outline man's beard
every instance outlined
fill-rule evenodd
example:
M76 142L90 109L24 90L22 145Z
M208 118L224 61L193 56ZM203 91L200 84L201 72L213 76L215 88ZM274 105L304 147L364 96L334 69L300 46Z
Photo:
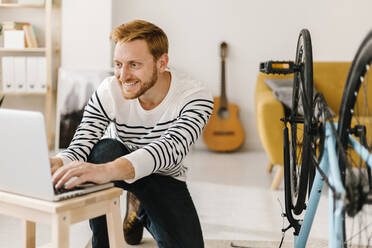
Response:
M151 77L149 80L145 81L143 81L139 80L140 88L134 95L128 95L124 93L125 91L123 88L122 82L118 79L122 93L123 97L126 99L135 99L141 96L142 95L155 85L156 82L158 78L158 73L156 65L156 63L153 68L153 72ZM134 81L139 81L136 79L130 79L129 82Z

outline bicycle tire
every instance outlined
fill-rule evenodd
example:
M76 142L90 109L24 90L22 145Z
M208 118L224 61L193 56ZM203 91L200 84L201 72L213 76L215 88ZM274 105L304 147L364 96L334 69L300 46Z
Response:
M294 80L291 115L291 124L290 165L290 170L287 171L290 173L290 197L293 213L297 215L301 214L305 207L305 203L307 192L311 145L311 141L309 133L311 122L312 109L313 91L313 69L312 50L310 33L307 29L303 29L300 33L297 44L295 64L300 67L294 74ZM299 123L303 120L303 124ZM301 131L301 126L303 127Z
M356 215L363 214L363 206L369 193L365 191L366 187L362 184L369 184L369 190L371 194L371 171L366 169L369 166L363 166L361 159L356 159L355 154L349 147L348 137L352 132L355 122L360 126L368 127L365 134L369 134L365 141L360 143L364 143L365 147L371 152L372 148L372 137L370 136L372 131L372 126L362 121L372 118L372 112L369 110L372 106L372 101L369 102L366 96L366 92L368 85L368 77L370 73L372 82L371 66L372 60L372 31L370 31L360 45L354 58L351 65L345 86L343 94L340 108L338 130L337 131L340 138L341 145L338 149L340 169L343 183L346 190L346 195L347 203L344 210L344 220L348 219L347 215L354 219ZM344 238L344 247L348 247L348 241L353 234L348 235L348 224L344 221ZM362 106L367 107L368 117L360 118L363 111ZM366 235L367 242L372 239L372 235ZM352 178L359 178L358 182ZM362 101L367 99L367 103ZM362 239L361 243L364 244Z

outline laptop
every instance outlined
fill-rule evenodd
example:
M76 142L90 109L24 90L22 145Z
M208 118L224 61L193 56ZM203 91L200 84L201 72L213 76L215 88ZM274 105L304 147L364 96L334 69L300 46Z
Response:
M113 187L113 183L99 185L91 183L81 185L71 191L63 192L57 192L53 187L48 151L47 140L45 131L44 116L39 112L4 109L0 109L0 190L40 199L51 201L58 201L101 190L108 188Z

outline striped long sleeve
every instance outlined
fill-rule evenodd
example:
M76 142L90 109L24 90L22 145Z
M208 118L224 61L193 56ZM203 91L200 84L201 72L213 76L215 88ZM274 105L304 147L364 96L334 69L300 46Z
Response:
M181 162L190 150L190 146L194 144L201 134L203 129L207 122L212 112L213 106L213 101L209 99L197 98L189 101L182 107L177 117L166 125L167 127L161 136L148 144L126 156L125 157L131 161L135 168L135 180L152 173L158 173L176 177L181 177L186 173L188 168L183 164Z
M102 137L111 121L108 115L103 106L102 101L98 95L97 90L90 98L84 110L83 117L81 122L77 129L71 142L68 148L62 152L56 155L63 160L63 164L67 164L74 161L86 161L91 151L94 146Z
M102 137L109 124L113 123L117 139L124 143L132 152L124 157L130 161L134 167L136 177L130 182L154 173L171 176L182 180L186 179L187 166L181 163L190 150L190 146L194 144L200 136L212 112L213 104L211 95L201 83L186 77L172 70L172 76L171 86L165 99L154 109L147 111L142 108L138 99L127 100L122 97L117 81L114 77L106 78L90 99L85 109L82 121L77 130L69 147L64 151L57 155L66 164L73 161L86 161L93 147Z

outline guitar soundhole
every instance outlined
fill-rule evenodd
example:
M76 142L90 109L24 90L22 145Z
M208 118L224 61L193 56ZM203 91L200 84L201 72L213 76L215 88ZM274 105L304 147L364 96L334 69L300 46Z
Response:
M225 120L226 118L227 120L230 114L229 110L227 108L223 108L223 107L218 110L218 115L220 118L221 119Z

